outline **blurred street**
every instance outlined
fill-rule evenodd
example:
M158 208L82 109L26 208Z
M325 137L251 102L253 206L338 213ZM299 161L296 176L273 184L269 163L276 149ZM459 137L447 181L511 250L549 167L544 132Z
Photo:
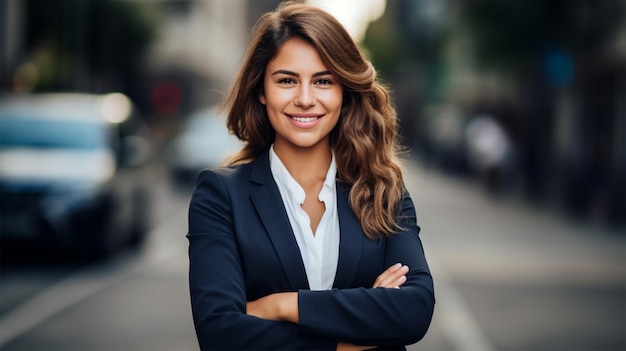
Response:
M348 28L390 91L397 112L402 142L414 150L405 177L416 207L424 248L434 277L437 301L432 325L424 340L408 348L414 351L626 351L626 1L608 1L306 0L331 11ZM0 0L0 320L0 350L124 351L198 350L192 322L187 275L187 213L193 180L201 168L208 167L240 147L227 133L215 109L234 80L253 25L264 12L274 9L283 0L192 0L116 1ZM5 238L76 248L80 258L45 250L7 246Z
M549 209L510 199L497 199L489 196L471 181L447 177L437 172L414 167L408 176L409 187L416 205L422 238L435 281L437 301L433 323L425 339L411 350L582 350L609 351L626 349L626 240L624 233L600 228L587 223L569 220Z
M424 340L408 349L437 351L470 350L482 351L501 350L573 350L614 351L626 349L626 236L582 222L570 221L551 210L529 205L513 199L500 200L488 196L471 182L446 176L422 167L416 160L407 171L407 183L416 205L424 243L435 281L437 299L436 312L431 329ZM0 350L194 350L198 348L193 328L188 295L186 221L189 193L172 190L166 167L156 164L149 180L154 200L153 226L143 248L119 253L105 260L79 265L65 260L3 263L0 278Z

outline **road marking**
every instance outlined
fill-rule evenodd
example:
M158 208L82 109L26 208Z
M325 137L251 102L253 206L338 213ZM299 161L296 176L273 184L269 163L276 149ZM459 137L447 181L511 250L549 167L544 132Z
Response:
M494 349L470 311L461 295L451 282L446 270L437 260L432 253L426 256L432 273L435 286L435 293L436 299L435 312L437 323L442 329L445 336L453 345L455 350L462 351L493 351ZM430 247L432 252L433 247L429 245L424 245Z
M473 316L461 294L454 285L446 268L437 257L437 246L435 242L428 242L428 236L423 233L419 236L424 243L425 251L434 282L436 303L434 312L433 321L441 329L444 336L452 345L454 350L461 351L491 351L495 349ZM419 218L420 206L432 205L428 199L428 203L419 201L421 196L429 196L434 199L440 198L442 192L437 189L449 190L438 176L429 176L421 169L416 166L417 161L413 160L405 173L407 187L412 195L417 196L414 200ZM429 219L425 219L420 223L436 233L436 222L426 225ZM448 194L456 201L460 200L457 194ZM430 195L424 193L423 189L430 191ZM416 347L419 349L419 342Z
M164 221L147 235L145 246L139 256L126 257L122 259L116 259L110 264L95 264L82 269L44 290L15 308L0 319L0 348L21 335L31 330L60 312L75 305L93 295L129 278L140 274L182 253L185 249L184 245L177 245L161 244L162 240L173 240L173 234L181 231L180 223L185 223L187 214L186 208ZM183 241L185 233L180 233L180 236L174 236L178 240Z

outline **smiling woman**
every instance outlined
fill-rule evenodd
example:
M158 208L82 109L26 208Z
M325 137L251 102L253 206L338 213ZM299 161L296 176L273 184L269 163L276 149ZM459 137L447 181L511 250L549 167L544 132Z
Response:
M363 56L348 33L335 18L318 8L298 3L283 3L277 10L263 16L254 29L243 65L224 103L229 130L243 142L243 148L229 159L228 166L209 169L199 175L189 209L189 246L191 303L197 336L202 349L362 350L375 347L402 350L421 339L428 329L434 308L433 282L422 249L413 202L404 187L398 154L396 114L387 92L377 80L374 68Z
M276 133L274 144L274 150L281 158L285 158L293 146L304 147L316 147L325 149L330 157L329 134L338 122L342 103L342 88L327 69L314 47L302 39L294 38L285 42L278 52L275 58L268 63L260 96L261 103L266 106L268 116L271 124Z

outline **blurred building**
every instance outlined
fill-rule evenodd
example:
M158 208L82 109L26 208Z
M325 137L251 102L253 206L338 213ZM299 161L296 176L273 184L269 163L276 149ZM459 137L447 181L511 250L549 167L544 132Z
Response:
M220 97L215 91L223 92L235 76L249 31L250 24L247 18L248 8L248 1L239 0L231 1L215 1L159 0L164 10L164 17L159 38L152 48L148 63L154 79L169 80L180 84L188 95L189 104L194 107L201 104L217 103Z
M389 0L385 15L370 27L364 43L381 75L392 87L406 141L425 163L456 174L474 177L496 195L518 194L538 204L556 207L578 219L586 219L625 227L626 220L626 3L617 1L599 2L585 0L576 2L490 1L429 1ZM503 155L498 163L491 162L488 169L475 151L477 145L491 145L502 150L483 150L482 155ZM474 122L489 117L492 132L475 133ZM497 138L507 143L494 143Z
M19 59L22 55L24 50L23 35L24 37L24 17L23 19L24 3L17 1L3 1L0 1L0 86L4 91L9 84L13 69Z
M165 124L164 129L172 131L171 124L178 124L180 120L197 110L219 103L235 77L251 30L256 21L261 14L276 7L280 0L246 0L216 1L182 0L158 0L158 4L162 7L163 18L158 39L151 48L147 65L149 72L150 100L158 123Z
M78 91L100 93L119 91L131 97L151 122L170 125L195 110L215 103L220 100L235 76L247 38L253 25L261 14L276 7L278 0L234 0L226 1L178 0L135 1L129 0L91 2L87 1L59 1L3 0L0 4L0 90L16 92Z

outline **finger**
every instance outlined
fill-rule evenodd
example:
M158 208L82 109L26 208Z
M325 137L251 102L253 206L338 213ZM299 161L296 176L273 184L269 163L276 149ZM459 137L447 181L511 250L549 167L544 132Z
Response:
M405 274L403 271L403 266L401 265L398 267L392 267L380 275L380 279L377 287L390 287L392 283L393 284L396 279Z
M405 276L408 271L408 267L404 265L400 265L400 267L392 267L386 271L381 274L378 278L374 286L375 287L394 287L398 285L398 283L403 284L406 280Z
M375 281L373 287L375 288L380 286L382 282L386 280L392 274L398 270L402 267L402 263L397 263L391 266L378 276Z
M392 287L398 289L399 289L399 287L403 285L406 281L407 279L405 275L404 275L400 277L396 280L396 284Z
M407 279L405 275L401 275L394 280L391 280L380 286L380 287L389 288L395 288L397 289L405 283Z
M405 276L408 271L408 267L407 266L403 266L398 270L396 271L391 274L381 282L381 286L384 287L390 288L391 287L395 287L403 284L406 280L406 276Z

